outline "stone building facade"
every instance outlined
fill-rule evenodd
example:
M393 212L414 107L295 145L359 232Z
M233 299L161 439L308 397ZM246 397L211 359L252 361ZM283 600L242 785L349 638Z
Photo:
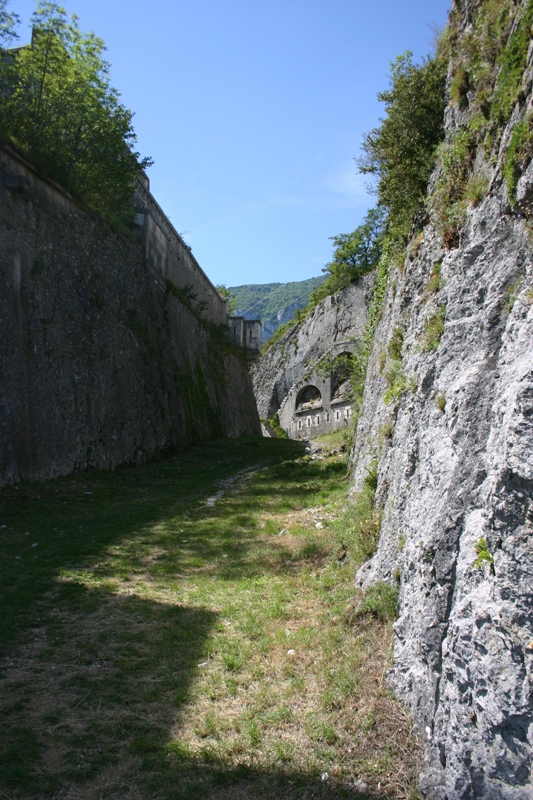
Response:
M246 319L242 316L230 316L228 320L229 336L230 342L245 350L247 361L254 362L260 357L261 337L261 320L250 320Z
M339 366L328 374L316 368L308 375L296 382L287 395L278 413L279 423L291 439L308 439L342 428L348 427L353 417L353 404L350 394L350 388L344 356L350 357L354 350L354 343L350 341L335 343L329 355L335 359Z

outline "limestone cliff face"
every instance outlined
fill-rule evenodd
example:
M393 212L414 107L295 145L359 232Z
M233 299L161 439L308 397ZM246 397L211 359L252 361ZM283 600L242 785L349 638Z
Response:
M15 153L0 149L0 486L20 480L52 477L90 466L112 468L124 462L140 462L170 448L180 448L198 439L261 433L250 378L243 360L227 349L227 326L214 334L168 285L161 283L146 269L143 250L136 240L108 231L102 221L85 213L58 187L42 179Z
M253 369L252 378L259 414L262 419L272 418L278 411L291 389L315 363L331 350L332 346L343 341L358 340L362 337L367 319L367 312L373 277L367 274L357 285L352 285L332 296L325 298L303 322L292 327L270 347Z
M484 198L476 208L469 207L457 240L445 246L432 217L400 269L393 270L369 363L363 406L352 454L354 492L362 485L369 461L380 459L376 502L385 508L377 554L358 572L357 581L362 588L377 580L400 582L400 603L390 681L397 695L408 704L425 744L426 759L421 788L433 800L473 798L531 800L533 741L533 252L531 223L510 203L502 173L513 128L531 109L533 49L530 45L522 94L502 135L499 152L488 168L489 184ZM396 403L384 404L387 344L401 331L404 390ZM518 200L524 204L533 193L533 167L528 167L518 182ZM469 31L472 3L453 4L461 14L459 36ZM447 138L451 137L464 118L453 105L447 112Z

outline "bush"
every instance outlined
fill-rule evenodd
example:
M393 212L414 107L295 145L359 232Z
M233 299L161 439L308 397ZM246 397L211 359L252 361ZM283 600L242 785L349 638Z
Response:
M504 168L504 173L508 197L512 206L516 205L516 191L518 182L524 165L530 161L533 154L533 117L529 116L522 120L514 127L506 154L506 158Z
M397 587L384 582L375 582L365 593L354 615L355 618L359 617L370 616L384 620L393 621L397 615L399 592Z
M86 35L81 33L75 17L68 19L64 10L52 2L39 2L32 18L33 33L31 45L12 51L0 52L0 82L4 88L0 108L0 136L14 143L44 172L112 222L128 223L133 220L132 199L137 176L152 162L149 158L141 159L133 149L136 138L131 122L133 114L119 102L119 94L110 86L109 65L103 58L104 42L92 33ZM5 4L0 1L0 12Z
M421 349L426 352L437 351L444 330L446 311L446 306L443 304L436 309L426 320L424 326L424 330Z
M383 209L371 209L367 214L362 224L350 234L341 234L331 238L336 248L332 259L322 271L327 274L327 280L310 293L308 310L314 307L324 298L358 281L361 277L374 269L378 263L381 255L383 238L386 227L386 216Z
M388 210L390 228L406 239L415 215L423 208L428 182L434 167L436 149L444 136L445 87L446 63L443 58L428 59L418 66L412 63L412 53L408 52L398 57L391 65L391 88L377 95L378 99L386 105L386 116L379 127L364 135L362 150L364 154L357 162L361 173L374 175L378 180L376 191L380 206Z

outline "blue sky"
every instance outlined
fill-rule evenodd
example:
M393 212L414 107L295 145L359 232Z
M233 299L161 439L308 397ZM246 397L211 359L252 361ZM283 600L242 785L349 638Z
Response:
M377 125L383 110L375 95L388 86L389 62L406 50L412 50L418 60L433 49L434 29L444 26L452 0L248 0L127 0L65 0L66 11L78 14L82 31L93 31L106 41L113 83L121 94L123 103L134 111L139 153L155 159L149 174L154 195L214 283L233 285L301 280L318 275L331 255L330 236L355 230L374 200L365 190L366 179L358 174L352 158L358 155L363 134ZM29 40L28 20L35 4L30 0L12 0L9 8L22 16L21 41Z

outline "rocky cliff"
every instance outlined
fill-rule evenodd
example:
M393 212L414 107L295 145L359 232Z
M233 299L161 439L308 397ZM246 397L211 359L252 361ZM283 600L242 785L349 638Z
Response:
M361 339L367 322L367 312L373 279L373 275L367 275L356 285L352 285L332 296L326 298L299 324L291 328L274 343L261 358L252 370L252 378L259 414L262 419L270 419L278 412L284 400L292 388L335 344L346 341Z
M379 461L376 503L384 508L381 534L375 556L358 571L357 583L363 589L376 581L399 582L400 599L390 683L410 709L425 744L425 764L421 786L432 800L475 798L532 800L533 670L533 251L530 210L533 187L531 134L533 51L530 41L533 3L462 2L454 2L449 34L453 46L448 77L449 106L446 115L446 146L450 154L461 136L470 136L464 180L483 186L446 229L441 208L430 200L430 219L410 245L407 258L399 267L391 266L383 309L369 360L363 405L352 454L354 493L361 488L371 462ZM500 28L490 27L487 36L505 35L502 54L485 73L484 96L476 83L487 21L497 19ZM495 120L486 109L496 113L510 62L516 74L520 36L525 43L516 94L505 119ZM443 158L429 187L434 198L447 167ZM395 354L394 378L386 378L393 341ZM397 390L383 400L392 380ZM479 66L469 71L468 57Z
M131 236L118 234L77 205L60 187L44 179L14 151L0 149L0 363L0 486L25 478L47 478L91 466L110 468L128 461L140 462L170 448L183 447L196 439L261 433L250 380L244 361L227 346L227 326L217 326L202 318L177 288L156 278L146 267L142 246Z

